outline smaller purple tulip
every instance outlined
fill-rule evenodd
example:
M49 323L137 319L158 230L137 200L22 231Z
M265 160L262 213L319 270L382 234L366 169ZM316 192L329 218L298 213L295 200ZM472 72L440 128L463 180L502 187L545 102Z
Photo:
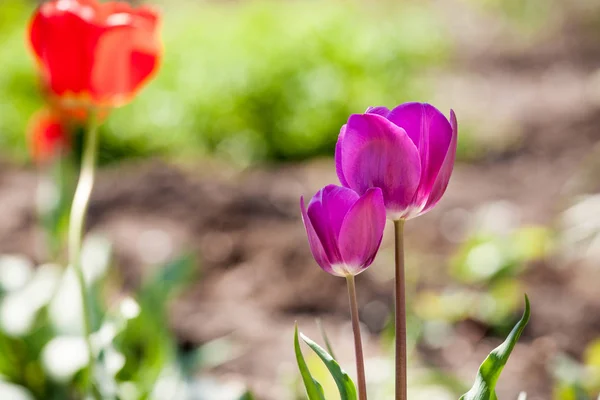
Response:
M316 193L306 209L303 198L301 198L301 212L311 251L315 259L322 269L333 275L344 277L358 274L372 264L381 243L386 220L386 213L382 193L379 188L368 189L361 197L351 189L334 185L328 185Z
M363 194L372 187L382 188L388 218L395 220L412 218L425 213L437 204L446 190L454 165L457 142L457 122L455 114L451 111L449 120L438 110L430 104L420 103L405 103L391 110L384 107L369 108L365 114L353 114L342 128L337 143L335 156L337 173L342 185Z

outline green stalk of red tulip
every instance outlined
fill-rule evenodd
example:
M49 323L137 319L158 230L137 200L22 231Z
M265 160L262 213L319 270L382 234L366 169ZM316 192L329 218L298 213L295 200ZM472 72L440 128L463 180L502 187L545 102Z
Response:
M84 223L94 182L99 125L109 109L126 104L156 71L160 61L161 47L158 32L159 14L147 7L134 8L126 2L101 2L97 0L52 0L41 4L34 13L29 28L28 39L39 68L44 92L48 94L48 103L56 115L86 122L87 128L80 172L69 219L68 245L69 264L75 269L80 287L84 314L83 322L89 360L88 378L84 384L85 394L91 393L96 397L100 397L93 385L94 379L95 352L90 337L93 331L89 294L81 264L81 248ZM43 142L37 141L35 150L39 157L47 155L53 148L40 147ZM58 138L63 138L55 128L52 144L59 143Z

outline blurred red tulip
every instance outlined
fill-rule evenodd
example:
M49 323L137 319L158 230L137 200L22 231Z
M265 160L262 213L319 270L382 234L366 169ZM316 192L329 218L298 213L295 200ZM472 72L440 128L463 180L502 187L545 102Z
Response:
M146 7L134 8L123 2L111 2L101 3L96 0L53 0L41 4L34 14L29 29L29 38L31 46L40 66L44 82L51 94L57 97L61 104L77 107L116 107L126 104L157 70L159 63L161 47L158 31L159 17L156 12Z
M43 109L37 113L31 118L28 129L28 141L30 153L35 162L39 164L45 164L50 162L70 150L71 140L68 130L64 123L58 115L48 109Z

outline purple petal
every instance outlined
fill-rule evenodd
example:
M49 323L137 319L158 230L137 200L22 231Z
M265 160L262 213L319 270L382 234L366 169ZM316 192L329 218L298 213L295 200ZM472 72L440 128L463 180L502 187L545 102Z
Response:
M346 130L346 124L344 124L341 129L339 134L338 139L335 150L335 156L336 172L341 184L347 188L349 186L347 182L343 173L342 166L342 144L345 136Z
M316 193L309 204L307 213L317 235L330 262L333 264L341 263L342 259L338 245L338 239L341 227L345 216L354 203L359 199L359 195L352 190L347 188L334 185L328 185Z
M381 189L377 188L371 188L352 207L348 212L343 222L339 239L339 245L343 260L345 265L353 275L357 274L368 267L373 261L381 243L386 221L386 212L383 200L383 195Z
M425 204L447 154L453 134L452 128L446 117L438 110L430 104L413 102L400 105L389 113L388 119L398 126L403 128L419 150L422 172L418 190L413 201L417 208Z
M309 245L313 256L320 267L327 272L332 273L331 265L326 254L318 236L308 216L304 202L304 198L302 196L300 203L301 208L302 218L307 234Z
M387 118L390 112L390 110L386 107L382 106L379 106L375 107L368 107L368 110L367 108L366 113L375 114L377 114Z
M343 156L340 161L344 176L349 186L360 194L364 194L369 188L376 187L381 188L388 213L393 214L402 213L410 205L419 184L421 173L421 165L417 149L404 130L377 114L354 114L349 119L341 146L341 152Z
M434 207L441 198L445 192L449 182L453 169L455 161L457 145L458 129L458 125L456 116L453 110L450 111L450 120L452 128L452 137L449 148L441 168L435 181L427 202L422 213L427 211Z

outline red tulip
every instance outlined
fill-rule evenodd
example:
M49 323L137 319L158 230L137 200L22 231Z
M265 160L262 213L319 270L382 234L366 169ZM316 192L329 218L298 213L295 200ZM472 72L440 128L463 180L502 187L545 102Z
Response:
M29 29L29 38L31 46L40 66L45 85L51 94L57 97L61 104L80 107L115 107L128 103L149 78L156 72L159 64L161 46L158 31L159 17L156 12L146 7L134 8L123 2L111 2L101 3L96 0L53 0L41 4L34 14Z
M51 111L44 109L34 115L29 123L28 132L28 136L29 148L31 156L38 164L43 164L51 162L64 153L70 150L71 143L71 139L67 128L59 116Z

